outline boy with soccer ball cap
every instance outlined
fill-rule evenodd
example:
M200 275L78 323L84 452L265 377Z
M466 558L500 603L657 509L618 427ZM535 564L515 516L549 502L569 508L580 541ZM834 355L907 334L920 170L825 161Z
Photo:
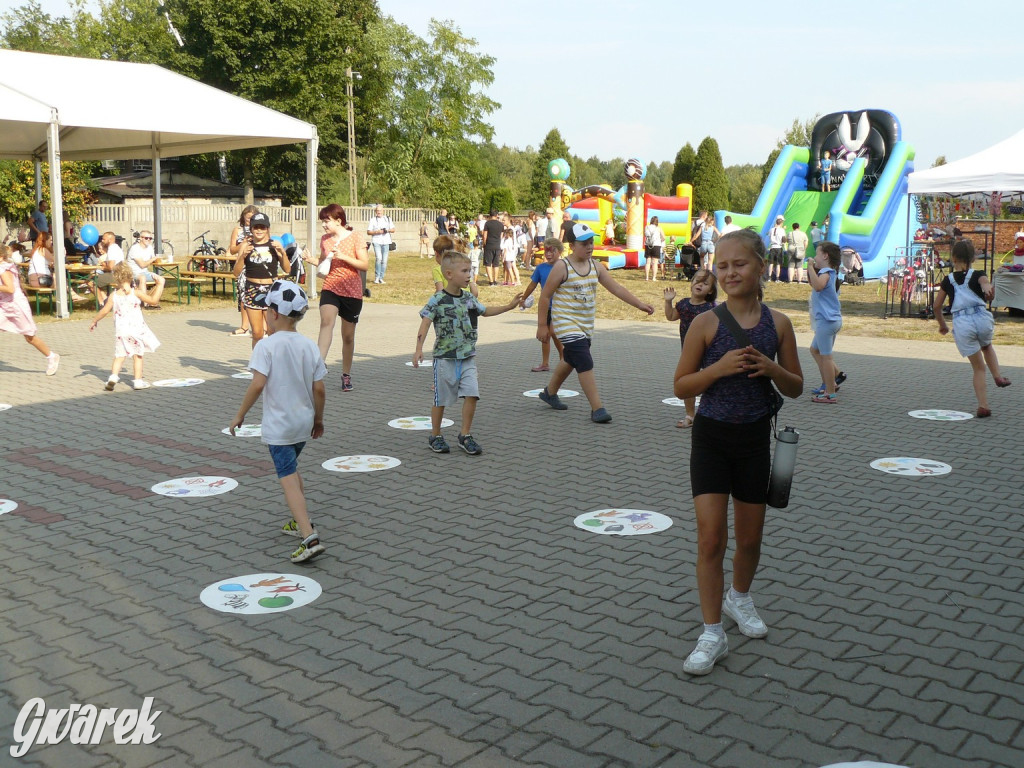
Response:
M292 518L281 530L285 534L300 537L301 543L289 558L296 563L312 559L326 551L309 518L302 481L297 468L297 460L309 437L316 439L323 435L326 367L314 342L296 332L296 325L306 312L308 300L304 291L292 281L276 280L266 295L266 321L271 333L259 341L253 349L249 365L253 378L230 429L232 436L243 423L246 414L263 394L262 442L267 444Z

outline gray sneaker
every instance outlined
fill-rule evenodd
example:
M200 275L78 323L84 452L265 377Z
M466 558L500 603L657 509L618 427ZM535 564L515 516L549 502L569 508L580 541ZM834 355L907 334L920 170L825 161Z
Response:
M443 436L444 435L433 435L428 438L429 442L429 446L432 451L436 453L450 453L450 448Z
M762 638L766 636L768 631L765 624L758 614L750 597L738 600L731 599L729 591L727 591L722 603L722 611L736 622L741 633L750 638Z
M567 406L561 402L557 394L549 394L546 386L538 395L539 399L549 405L552 409L559 410L567 410Z
M612 421L612 418L605 408L602 407L592 412L591 417L592 421L596 423L607 423Z
M483 451L481 447L470 434L463 435L459 434L458 437L458 444L468 455L481 455Z
M703 632L698 639L696 647L688 657L683 666L684 672L693 675L705 675L711 672L716 662L726 657L728 653L728 643L727 638L724 634L720 636L709 632Z

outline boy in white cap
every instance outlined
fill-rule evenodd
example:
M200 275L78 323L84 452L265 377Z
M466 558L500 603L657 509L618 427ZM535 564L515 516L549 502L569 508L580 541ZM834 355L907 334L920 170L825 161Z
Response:
M596 310L596 295L598 282L619 299L651 315L655 307L643 302L612 277L605 265L592 258L595 234L587 225L576 223L569 233L571 246L568 258L555 262L544 284L539 303L539 307L551 306L551 326L563 346L562 360L555 367L548 385L538 396L554 410L566 410L567 406L560 401L557 392L572 371L576 370L582 388L590 404L592 422L601 423L611 422L612 417L602 405L593 371L594 365L590 350ZM538 311L537 339L543 343L548 340L549 334L546 312Z
M326 368L316 343L296 332L297 322L302 319L308 306L306 294L297 284L277 279L266 295L266 322L271 332L253 347L249 367L254 376L230 429L232 436L243 423L245 416L262 393L263 397L262 442L267 444L292 517L281 530L284 534L301 537L301 544L289 557L295 563L312 559L326 551L309 518L302 480L297 468L297 460L309 437L316 439L324 434L325 384Z

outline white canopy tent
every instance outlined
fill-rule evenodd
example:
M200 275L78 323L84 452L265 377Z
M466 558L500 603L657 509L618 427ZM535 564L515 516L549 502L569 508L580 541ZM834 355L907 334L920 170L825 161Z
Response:
M1008 193L1024 191L1024 129L1009 138L975 154L947 164L926 170L913 172L908 177L908 192L912 194L944 194L989 193L993 192Z
M245 100L154 65L0 50L0 103L5 104L0 116L0 158L48 160L50 169L52 230L63 232L60 161L152 158L153 165L156 242L161 242L160 203L160 158L295 143L307 144L307 243L314 243L316 222L316 183L318 140L316 126ZM61 317L68 316L63 237L54 237L58 312ZM138 108L128 109L97 92L97 87L104 93L115 93L134 99Z

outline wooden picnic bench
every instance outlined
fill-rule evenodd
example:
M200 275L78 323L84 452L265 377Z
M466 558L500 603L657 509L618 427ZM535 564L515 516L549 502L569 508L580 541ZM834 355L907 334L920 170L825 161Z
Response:
M179 274L182 278L186 278L193 284L200 284L207 279L211 280L214 295L217 295L218 281L221 283L221 289L226 297L227 291L227 286L230 281L231 288L232 300L236 299L236 278L232 272L209 272L201 271L181 270Z

